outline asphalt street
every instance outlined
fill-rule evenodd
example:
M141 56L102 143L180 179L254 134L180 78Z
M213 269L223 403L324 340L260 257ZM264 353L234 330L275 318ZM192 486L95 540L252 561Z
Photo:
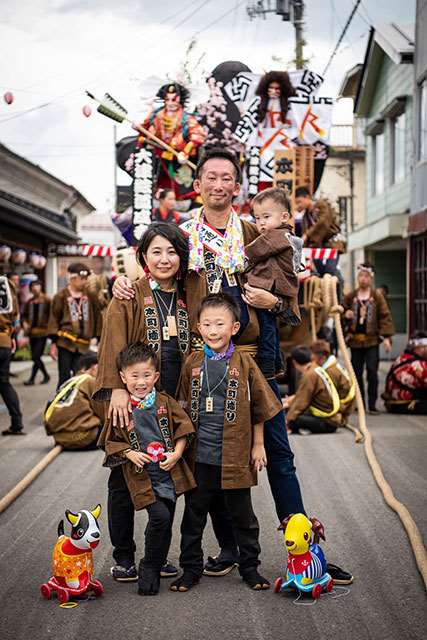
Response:
M369 470L362 445L355 445L351 432L343 431L333 435L291 437L307 512L318 517L325 525L327 542L322 545L327 558L353 572L356 581L350 587L336 589L316 602L267 592L252 593L241 581L236 570L224 578L203 578L200 585L187 594L168 592L168 580L163 580L159 597L139 597L135 584L115 584L108 574L112 563L106 516L107 470L102 468L102 452L63 452L0 517L0 637L4 640L44 640L53 636L70 640L115 638L201 640L231 639L259 640L282 638L303 640L335 638L389 640L425 638L427 621L425 592L404 531L397 516L386 506ZM102 542L94 552L95 574L104 584L106 594L100 599L80 602L75 609L61 609L56 600L46 601L40 597L39 586L51 576L51 553L56 540L57 525L67 509L93 508L99 502L105 507L100 519ZM427 530L427 467L425 463L427 443L427 421L423 418L382 415L368 418L375 442L374 446L385 474L396 495L409 509L422 532ZM41 426L40 414L55 385L23 387L26 371L13 381L21 398L28 436L20 438L1 438L0 443L0 496L4 495L53 445ZM262 573L272 580L282 572L285 561L283 539L279 531L265 472L253 492L254 506L261 525ZM179 552L179 526L183 505L182 498L178 503L170 560L177 564ZM136 515L136 538L139 554L143 549L143 532L147 516L142 511ZM205 537L205 555L216 553L216 545L210 525ZM0 428L8 427L7 418L0 404Z

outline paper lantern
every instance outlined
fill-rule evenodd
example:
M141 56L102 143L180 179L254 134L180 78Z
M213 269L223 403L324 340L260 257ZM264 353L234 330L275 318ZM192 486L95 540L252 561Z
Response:
M82 112L85 117L89 117L91 115L92 111L91 107L89 105L85 105L82 109Z
M17 265L20 265L25 263L27 255L25 251L22 249L17 249L12 252L12 262Z
M9 105L13 103L14 99L13 93L9 91L8 91L6 92L5 92L3 97L5 102Z
M11 258L12 251L10 247L6 245L1 245L0 248L0 261L3 262L9 262L10 256Z

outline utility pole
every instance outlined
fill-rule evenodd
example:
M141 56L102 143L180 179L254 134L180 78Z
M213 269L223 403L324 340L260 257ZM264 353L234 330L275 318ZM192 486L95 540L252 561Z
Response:
M250 18L262 17L265 19L266 13L274 13L281 16L283 21L292 22L295 29L295 57L294 61L296 69L303 69L307 61L303 55L303 47L306 44L303 37L304 13L304 0L276 0L275 4L275 8L271 8L271 0L259 0L255 2L251 2L247 8L247 12Z

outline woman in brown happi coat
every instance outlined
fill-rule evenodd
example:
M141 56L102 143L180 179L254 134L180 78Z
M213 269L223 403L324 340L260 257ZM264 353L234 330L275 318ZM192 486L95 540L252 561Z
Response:
M182 288L183 276L186 272L188 261L188 249L187 240L177 226L166 223L157 223L149 226L141 240L136 256L146 275L134 283L135 295L132 300L120 300L113 298L105 314L99 353L99 363L94 400L110 401L109 415L113 426L119 425L124 428L128 425L132 410L130 396L121 379L117 363L117 358L121 350L130 343L141 342L151 347L158 355L160 362L160 389L175 397L183 359L188 355L190 339L187 310ZM110 536L114 548L113 554L116 564L111 571L113 578L119 581L137 580L137 571L134 563L135 545L133 538L134 526L134 509L121 466L112 468L108 485L109 490L108 511ZM176 575L177 571L171 571L171 566L166 564L161 574ZM99 444L103 444L102 434Z
M33 365L30 377L24 384L28 386L34 384L37 373L40 370L44 376L41 384L48 384L50 377L41 358L44 352L47 339L47 332L51 302L50 298L42 291L42 283L37 280L30 283L30 290L33 296L25 305L22 318L24 328L29 337Z

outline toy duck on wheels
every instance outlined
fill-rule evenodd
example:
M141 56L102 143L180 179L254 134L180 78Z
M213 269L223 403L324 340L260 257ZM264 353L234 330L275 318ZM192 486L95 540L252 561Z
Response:
M323 526L317 518L308 519L305 515L298 513L290 516L284 520L278 529L283 530L284 540L288 555L286 578L278 577L274 584L274 592L279 593L292 588L304 593L311 593L313 599L318 599L323 591L330 592L333 586L333 580L327 570L327 563L323 552L318 543L319 538L325 539Z
M53 574L47 583L42 584L40 588L41 594L45 599L50 599L55 591L60 604L67 603L72 598L91 591L98 597L103 594L103 586L101 582L93 577L93 566L92 551L98 544L100 540L100 531L98 525L98 519L101 512L101 505L97 505L92 511L82 510L76 514L67 509L65 513L67 520L72 525L71 536L64 535L64 527L62 519L58 527L58 539L54 548L52 561L53 569Z

